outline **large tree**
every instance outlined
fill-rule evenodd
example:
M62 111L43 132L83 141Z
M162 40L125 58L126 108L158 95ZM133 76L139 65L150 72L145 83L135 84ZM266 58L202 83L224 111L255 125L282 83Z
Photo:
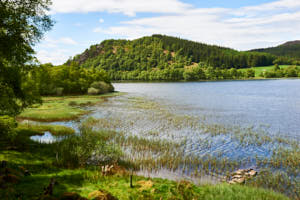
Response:
M0 115L7 115L14 116L18 114L23 108L36 102L39 100L36 96L32 87L28 85L28 81L24 82L24 78L28 71L28 67L32 65L35 62L33 46L42 38L44 32L48 31L52 27L53 22L47 13L51 2L50 0L0 0Z

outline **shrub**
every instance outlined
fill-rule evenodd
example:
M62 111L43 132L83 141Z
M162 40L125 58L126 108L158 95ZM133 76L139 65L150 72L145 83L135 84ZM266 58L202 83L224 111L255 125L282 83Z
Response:
M0 116L0 131L2 139L3 137L7 139L13 140L15 138L16 134L15 128L17 127L17 121L16 123L15 118L5 115L4 116Z
M99 94L99 90L95 88L91 87L93 88L89 88L88 90L88 94L91 95L95 95Z
M103 82L104 81L99 81L97 82L93 82L90 87L93 88L97 89L98 90L98 94L102 94L110 92L113 92L114 91L114 87L109 83Z
M78 105L77 102L73 101L71 101L67 104L70 106L77 106Z

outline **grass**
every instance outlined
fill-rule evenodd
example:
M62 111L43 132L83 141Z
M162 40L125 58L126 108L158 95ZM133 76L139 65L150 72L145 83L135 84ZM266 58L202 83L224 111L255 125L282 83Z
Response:
M267 71L271 70L274 66L275 65L270 66L266 66L256 67L251 68L255 70L255 77L257 78L261 78L261 73ZM280 69L281 68L283 69L288 67L291 65L280 65ZM241 71L245 71L247 69L240 69Z
M217 176L220 180L234 171L249 166L256 166L258 171L265 168L268 173L264 172L264 176L259 176L249 183L249 185L260 187L270 188L295 198L299 198L299 173L300 159L299 143L286 138L276 137L271 137L267 129L262 128L246 127L209 123L202 117L187 116L169 112L168 108L155 102L142 98L129 97L128 100L121 99L123 104L118 104L118 109L122 108L122 111L115 110L116 114L108 117L97 119L90 118L81 124L97 130L116 130L116 133L110 135L110 139L114 145L119 146L124 150L125 154L124 158L127 162L134 163L138 166L140 170L150 172L158 172L162 169L177 172L181 174L198 178L209 175ZM251 155L240 157L229 157L222 151L211 153L217 147L226 143L226 145L237 144L239 145L234 147L243 150L248 148L255 149L264 148L264 151L271 151L270 155L257 155L258 151L254 151ZM189 151L189 144L196 144L199 150L194 153ZM192 139L183 134L186 129L191 130L194 134ZM154 124L156 128L148 129L147 124ZM130 133L133 129L138 133ZM198 151L206 153L197 154ZM176 130L180 132L176 136Z
M0 151L0 160L4 160L8 161L8 167L17 170L21 166L31 172L31 176L22 177L18 183L12 185L8 188L0 189L0 195L1 199L16 199L17 196L21 199L36 199L42 193L44 188L49 184L51 178L55 178L58 183L54 188L53 196L58 197L65 192L75 192L84 197L88 197L89 193L101 189L109 192L120 200L143 199L271 199L289 199L283 195L267 190L239 185L230 185L226 184L197 186L187 182L177 182L161 179L151 179L139 176L133 176L133 183L134 187L130 189L129 182L130 177L128 173L121 174L119 173L109 176L103 176L101 173L101 168L98 166L86 168L70 169L60 168L53 165L55 158L53 152L54 144L39 144L28 139L28 133L23 130L19 130L19 140L25 141L26 146L17 146L23 149L11 151Z
M37 135L42 134L47 131L51 133L51 134L55 136L66 135L74 134L75 133L74 129L67 127L58 125L42 124L33 124L29 123L27 124L23 123L19 123L18 125L18 129L25 129L29 130L33 132L36 132Z
M43 97L43 105L34 105L30 108L28 108L17 117L20 120L28 119L29 120L45 122L62 121L73 120L83 115L88 113L88 111L83 109L84 106L93 105L104 101L106 97L110 97L123 94L115 92L117 93L112 93L101 95L93 96L89 95L75 96L53 97Z

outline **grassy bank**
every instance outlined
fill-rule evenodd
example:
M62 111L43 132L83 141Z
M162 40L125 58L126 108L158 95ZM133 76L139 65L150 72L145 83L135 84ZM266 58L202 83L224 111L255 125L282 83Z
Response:
M50 199L56 199L66 192L75 192L86 198L91 197L91 192L101 189L107 191L120 200L133 199L240 199L289 199L280 194L267 190L239 185L231 185L225 184L196 186L187 182L177 182L160 179L152 179L136 176L133 177L133 188L131 188L129 182L130 178L130 174L124 170L120 170L112 175L102 175L100 166L68 169L55 165L55 155L54 150L57 144L41 144L29 140L30 132L23 129L19 131L16 144L17 150L10 151L4 150L0 150L0 160L6 160L8 168L16 172L21 168L29 170L31 176L19 176L18 180L8 187L0 189L0 196L3 199L36 199L45 190L43 189L49 185L51 177L56 179L57 183L54 187L53 194ZM2 178L1 185L3 186Z
M28 130L32 132L32 133L36 133L36 135L45 134L43 133L47 131L49 132L53 135L55 136L64 135L68 135L73 134L75 133L74 129L68 127L57 125L39 124L23 123L19 123L18 125L18 129L21 130Z
M272 66L267 66L255 67L251 68L255 70L255 78L262 78L261 75L262 73L270 70L275 67L273 66L275 65L270 65ZM284 69L290 66L291 65L280 65L279 67L282 69ZM248 69L239 69L242 71L246 71Z
M29 120L45 122L62 121L72 120L77 118L83 115L88 113L88 111L83 109L83 107L103 102L105 98L120 95L123 93L114 92L116 93L112 93L101 95L97 95L93 96L89 95L75 96L51 97L43 97L43 105L35 105L30 108L28 108L17 117L20 120L28 119Z

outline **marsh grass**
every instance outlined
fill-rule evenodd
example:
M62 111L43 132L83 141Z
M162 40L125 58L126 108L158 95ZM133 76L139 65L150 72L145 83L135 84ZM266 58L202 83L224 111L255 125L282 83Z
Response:
M45 124L41 124L23 123L19 123L18 125L18 129L26 129L37 133L37 135L42 134L47 131L51 133L52 135L57 136L70 135L75 133L75 130L71 128L63 126L57 125Z
M94 105L103 102L105 98L117 96L124 93L114 92L116 93L112 93L101 95L92 96L88 95L76 96L52 97L43 97L43 105L34 105L30 108L25 109L18 117L19 120L23 120L26 119L36 121L46 122L61 121L73 120L78 118L82 115L89 113L90 112L82 108L88 106Z
M153 200L168 199L177 199L181 200L190 199L262 199L279 200L288 199L287 197L269 190L259 189L255 187L250 187L235 185L234 186L225 184L213 185L207 185L197 186L191 183L184 181L178 182L161 179L151 179L139 176L134 176L133 181L134 188L129 187L129 173L119 174L104 176L101 172L101 166L95 165L71 169L59 167L55 164L56 160L53 150L56 148L56 144L40 144L29 139L30 131L23 129L18 131L17 143L23 151L0 151L0 160L4 160L8 161L8 167L18 171L21 166L31 172L31 176L22 177L19 183L11 185L4 189L0 188L0 195L1 199L39 199L39 195L43 192L44 188L49 184L51 178L55 178L58 183L54 188L53 197L58 198L65 192L76 192L84 197L88 197L89 193L101 189L106 190L119 199L125 200L140 199L149 199ZM111 132L99 133L101 139L109 143ZM149 187L144 187L140 184L147 181L152 183ZM26 141L23 146L19 144Z
M221 182L234 171L241 168L254 167L259 171L266 168L270 172L269 176L260 175L249 185L259 186L260 184L264 187L273 189L280 192L283 192L294 198L299 198L299 194L295 192L299 187L299 175L300 161L299 142L277 136L275 137L270 136L267 125L256 128L251 126L247 127L225 125L218 123L212 123L209 116L197 117L172 112L165 106L141 97L119 98L117 106L107 104L107 109L113 108L116 114L108 117L96 119L91 118L82 124L97 130L113 130L118 132L110 138L112 144L119 147L124 151L123 159L131 163L136 163L136 170L154 172L167 169L173 172L179 172L183 175L193 177L214 176ZM285 173L288 178L282 179L276 174L271 173L276 171ZM264 184L261 184L260 179L267 179Z

